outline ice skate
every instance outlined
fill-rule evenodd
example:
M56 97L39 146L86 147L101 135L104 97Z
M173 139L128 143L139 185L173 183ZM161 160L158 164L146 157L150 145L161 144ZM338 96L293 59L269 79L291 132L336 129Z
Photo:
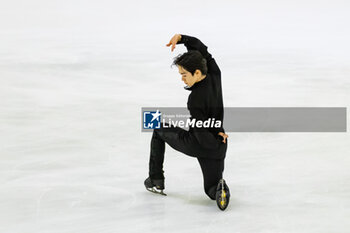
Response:
M144 182L144 184L147 190L154 193L159 194L166 196L166 195L168 195L163 192L164 188L164 179L151 179L149 176Z
M229 203L230 198L230 194L229 189L224 179L221 179L218 184L217 188L216 197L216 201L218 206L220 210L224 211L227 207Z

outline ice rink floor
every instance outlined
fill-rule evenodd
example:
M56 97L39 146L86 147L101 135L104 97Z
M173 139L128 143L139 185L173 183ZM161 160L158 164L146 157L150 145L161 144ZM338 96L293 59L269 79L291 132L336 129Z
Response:
M230 133L224 176L231 190L231 205L222 213L204 193L202 175L197 160L179 153L167 146L165 162L166 197L155 195L145 190L143 182L148 172L150 133L141 133L141 107L185 107L189 92L185 91L176 67L171 68L172 58L186 50L180 44L172 54L165 45L175 33L191 35L202 40L221 68L223 83L224 103L226 107L350 107L349 3L344 1L321 2L317 1L290 1L280 2L238 1L175 1L72 1L68 2L35 0L28 2L16 0L3 3L0 14L0 233L117 233L122 232L187 233L344 233L350 230L350 133Z

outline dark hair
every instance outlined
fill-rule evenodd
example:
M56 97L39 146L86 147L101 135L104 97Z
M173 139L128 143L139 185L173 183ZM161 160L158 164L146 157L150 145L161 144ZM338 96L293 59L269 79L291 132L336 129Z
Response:
M183 67L184 69L188 71L193 75L197 69L201 71L203 75L207 75L207 62L206 60L199 51L195 50L191 50L185 53L181 54L180 54L174 58L174 60L171 66L175 65Z

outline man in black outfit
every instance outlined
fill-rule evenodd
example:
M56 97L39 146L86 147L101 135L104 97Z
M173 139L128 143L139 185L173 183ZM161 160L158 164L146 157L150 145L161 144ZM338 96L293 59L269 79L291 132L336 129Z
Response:
M207 47L198 39L187 35L175 34L167 45L172 46L171 51L175 49L176 44L184 44L187 48L188 52L175 57L173 64L177 66L184 82L187 85L185 89L191 91L188 98L187 107L191 115L191 120L200 121L212 120L219 121L220 124L210 127L200 127L201 125L192 125L188 131L181 128L168 125L154 130L152 135L149 166L149 176L145 181L146 188L150 191L163 194L164 186L163 163L166 143L176 150L198 159L203 175L205 192L212 200L216 200L218 206L221 210L225 210L228 205L230 196L229 189L222 177L227 147L227 135L224 130L223 125L223 103L221 81L221 72L215 60L209 52L208 54Z

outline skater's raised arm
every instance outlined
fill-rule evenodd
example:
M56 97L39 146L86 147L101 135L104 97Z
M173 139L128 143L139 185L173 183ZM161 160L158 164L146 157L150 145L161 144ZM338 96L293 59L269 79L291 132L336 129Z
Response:
M198 39L194 37L186 35L180 34L175 34L167 45L165 45L169 47L171 44L171 51L175 50L176 44L184 44L189 52L189 50L198 50L207 61L208 70L209 74L211 72L222 74L215 60L212 56L208 51L206 45L204 44Z

